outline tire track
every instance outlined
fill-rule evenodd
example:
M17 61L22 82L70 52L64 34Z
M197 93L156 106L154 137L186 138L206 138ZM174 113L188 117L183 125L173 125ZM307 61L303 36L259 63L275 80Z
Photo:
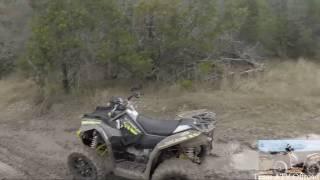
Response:
M0 141L0 160L5 166L4 170L10 167L16 171L21 173L19 175L23 175L24 179L30 179L39 180L44 178L49 180L50 179L58 180L59 179L64 179L58 171L62 171L63 167L61 162L55 161L49 157L46 157L42 154L36 151L35 150L35 146L31 145L27 146L26 142L22 142L20 139L1 136ZM12 173L13 174L19 174L19 173ZM13 177L8 177L11 178Z
M16 179L20 178L19 179L23 178L23 174L20 172L19 172L11 166L0 161L0 176L5 178L12 179Z

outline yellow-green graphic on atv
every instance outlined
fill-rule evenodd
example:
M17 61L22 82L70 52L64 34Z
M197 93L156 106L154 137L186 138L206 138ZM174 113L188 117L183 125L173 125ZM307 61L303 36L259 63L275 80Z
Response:
M123 127L129 131L131 133L135 135L137 135L141 133L141 131L135 126L130 122L126 121L128 122L124 122Z
M101 145L96 148L97 153L101 156L103 156L107 154L108 152L107 146L104 144Z
M83 120L82 118L81 125L92 125L101 124L101 120L93 119L84 118Z
M77 137L80 137L81 133L81 132L80 128L76 133Z

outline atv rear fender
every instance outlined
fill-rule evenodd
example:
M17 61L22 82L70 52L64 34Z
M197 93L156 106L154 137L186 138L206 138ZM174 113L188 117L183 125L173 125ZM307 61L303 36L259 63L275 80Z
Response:
M205 137L201 132L193 130L189 130L189 131L182 132L168 137L161 141L153 150L149 158L149 159L145 172L145 177L148 177L145 179L149 179L150 178L152 174L151 174L157 166L158 164L159 157L162 151L171 147L181 144L188 144L189 142L191 143L195 141L199 138Z
M320 154L318 153L314 153L309 155L308 155L305 161L304 166L307 166L314 163L320 163Z

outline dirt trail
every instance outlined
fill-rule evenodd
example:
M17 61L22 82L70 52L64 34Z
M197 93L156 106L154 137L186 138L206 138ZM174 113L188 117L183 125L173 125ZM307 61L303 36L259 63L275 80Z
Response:
M320 110L320 79L315 75L320 75L319 67L312 64L301 63L297 65L289 64L269 72L265 77L257 82L241 83L236 92L231 90L212 92L176 92L172 91L146 92L144 97L138 105L138 109L149 115L166 116L176 111L206 108L215 111L219 117L215 135L215 142L212 157L203 165L209 179L245 179L252 178L257 168L257 162L252 160L257 159L256 140L260 139L301 138L310 133L309 137L320 139ZM71 150L79 143L74 133L80 124L79 117L82 113L89 112L97 105L105 103L106 98L119 93L118 89L109 89L99 93L90 100L64 100L53 105L45 115L39 116L35 111L32 100L35 94L33 83L11 81L0 81L0 177L9 179L56 180L70 180L66 165L66 159Z
M71 179L68 173L65 162L68 155L73 148L73 145L77 145L77 140L72 130L68 126L68 130L60 127L64 124L55 122L44 123L44 121L38 120L33 120L43 122L36 122L37 126L34 126L35 122L17 126L13 124L2 125L0 128L0 173L1 177L9 179L31 179L38 180L43 179L54 180ZM212 158L204 165L207 171L207 175L210 179L217 176L226 178L235 177L246 177L250 176L249 172L242 171L244 172L233 171L234 167L232 160L236 160L231 156L236 152L230 151L230 154L219 154L220 157ZM233 148L228 145L217 144L216 147L222 149L226 147L230 149ZM74 124L75 129L79 124ZM215 153L219 153L219 150L215 150ZM211 170L216 168L217 172ZM44 124L41 128L41 125L42 123Z
M0 162L0 176L3 177L10 177L18 179L19 177L19 179L23 178L23 174L18 172L17 170L7 164L6 164L2 162Z
M67 179L67 174L65 164L66 157L68 153L67 141L65 142L62 141L68 139L68 133L51 131L53 129L37 129L33 128L28 125L20 126L21 128L14 127L12 124L5 127L2 125L0 129L1 133L0 144L0 161L9 165L14 171L11 172L7 178L12 178L17 175L25 177L27 179L48 179Z
M78 121L56 120L35 119L27 122L8 123L0 125L0 176L9 179L30 179L39 180L44 178L49 180L70 179L65 163L67 157L70 152L78 142L74 133L76 128L79 126ZM213 150L214 157L210 158L204 165L209 180L210 179L216 178L220 179L243 179L252 178L257 169L257 162L254 162L257 157L257 152L247 145L239 143L238 141L227 142L217 142Z
M71 141L73 133L67 132L65 128L68 127L68 123L52 119L48 120L32 115L33 110L27 95L25 99L22 97L20 88L27 88L22 86L12 85L1 81L0 86L5 88L0 88L0 112L1 116L0 121L0 178L13 179L17 179L21 180L28 179L40 180L45 179L68 179L68 177L65 165L65 161L68 151L68 144L72 144L74 140Z

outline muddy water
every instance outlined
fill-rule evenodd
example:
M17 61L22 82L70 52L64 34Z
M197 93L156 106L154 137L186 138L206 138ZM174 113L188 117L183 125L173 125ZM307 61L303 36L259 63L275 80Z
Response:
M260 164L260 155L255 146L257 145L253 145L249 147L236 141L234 141L227 143L218 143L214 144L214 147L212 151L212 157L208 158L208 159L203 166L206 171L208 179L215 179L213 178L222 179L255 179L258 173L267 169L261 169ZM304 136L300 136L292 139L318 140L320 140L320 135L316 134L309 134ZM254 141L252 144L256 144Z

